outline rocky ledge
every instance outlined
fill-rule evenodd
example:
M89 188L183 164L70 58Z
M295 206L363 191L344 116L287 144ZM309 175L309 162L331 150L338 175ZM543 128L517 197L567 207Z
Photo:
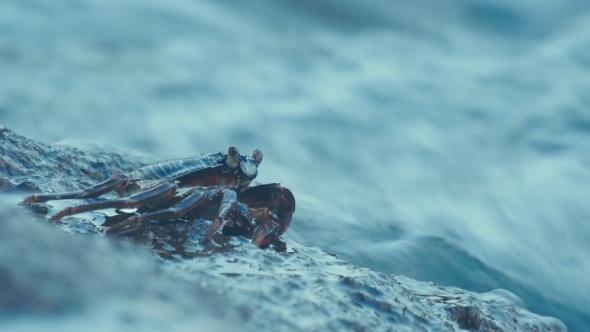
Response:
M287 240L288 251L260 250L244 239L219 236L212 246L223 250L213 250L198 245L198 225L176 229L186 233L181 244L184 254L179 254L178 239L174 232L159 233L155 228L147 234L153 241L128 241L102 236L100 224L82 217L70 218L57 227L15 203L32 191L49 192L80 189L118 172L127 173L146 161L134 156L110 152L106 149L83 150L69 146L43 144L28 139L0 126L0 281L0 325L17 330L29 326L17 318L62 317L66 322L50 319L52 326L75 326L75 319L59 313L76 312L76 317L110 323L97 323L96 328L156 326L188 331L196 325L211 330L222 330L238 325L244 330L270 329L274 330L439 331L568 331L558 319L539 316L524 309L520 300L509 292L500 290L482 294L381 273L357 267L315 248L305 247ZM78 236L63 234L81 224L91 225L94 231Z

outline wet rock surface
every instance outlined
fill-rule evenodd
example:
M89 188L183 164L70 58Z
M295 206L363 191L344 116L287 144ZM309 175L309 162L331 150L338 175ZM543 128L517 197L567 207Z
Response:
M45 218L15 205L31 191L62 191L82 188L118 172L127 173L144 163L141 159L104 151L84 151L75 148L38 143L16 134L5 127L0 127L0 239L3 249L0 253L0 323L17 330L27 325L10 314L19 313L18 317L42 316L56 327L71 323L72 318L62 313L74 313L85 320L110 321L115 326L139 327L155 322L161 326L187 331L197 326L219 331L235 325L248 329L341 331L566 331L565 326L558 319L538 316L517 305L501 292L476 293L376 272L355 266L315 248L304 247L287 239L285 252L256 249L247 239L218 235L212 245L204 247L197 243L208 222L203 220L164 226L150 225L131 238L110 238L102 236L102 216L98 213L67 218L56 227L46 225ZM75 236L62 234L59 230L83 235ZM48 205L48 212L52 213L53 205Z
M89 152L65 146L52 145L35 142L17 134L0 124L0 186L0 190L5 191L19 190L24 191L41 191L45 192L64 191L82 188L103 180L116 173L128 173L144 164L138 159L125 159L118 154L113 152L97 151Z

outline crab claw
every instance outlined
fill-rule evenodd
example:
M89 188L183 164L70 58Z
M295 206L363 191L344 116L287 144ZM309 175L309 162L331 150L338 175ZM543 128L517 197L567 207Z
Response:
M267 248L274 240L278 238L279 235L280 225L275 222L265 224L260 224L255 230L253 235L252 242L253 243L260 248Z

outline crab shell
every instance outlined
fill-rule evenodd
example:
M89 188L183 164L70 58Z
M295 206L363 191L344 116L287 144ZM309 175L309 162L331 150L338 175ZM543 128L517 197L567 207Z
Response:
M263 153L256 149L251 156L240 155L236 147L230 147L227 153L219 152L205 154L181 159L177 159L160 162L145 166L129 174L133 182L125 187L119 192L119 196L126 196L148 188L164 179L176 181L179 187L193 187L228 186L240 190L247 187L258 174L258 166L262 161Z

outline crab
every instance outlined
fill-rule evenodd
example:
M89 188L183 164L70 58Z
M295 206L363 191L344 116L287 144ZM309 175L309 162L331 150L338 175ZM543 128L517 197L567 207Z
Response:
M129 217L107 228L106 234L124 234L136 230L146 223L153 220L177 220L184 217L200 217L213 220L201 243L209 243L216 232L222 228L226 234L245 236L252 236L252 242L260 248L265 248L275 241L287 230L295 209L295 199L290 190L275 183L251 186L251 182L256 178L263 155L259 150L255 150L251 156L240 155L237 148L231 146L227 153L219 152L155 163L140 168L127 175L116 174L102 182L82 190L70 192L36 194L28 196L22 203L29 206L53 200L76 199L92 199L111 192L118 194L119 199L107 199L99 201L88 201L79 205L67 207L50 217L50 221L57 221L64 217L80 213L109 208L121 209L136 208L136 212Z

